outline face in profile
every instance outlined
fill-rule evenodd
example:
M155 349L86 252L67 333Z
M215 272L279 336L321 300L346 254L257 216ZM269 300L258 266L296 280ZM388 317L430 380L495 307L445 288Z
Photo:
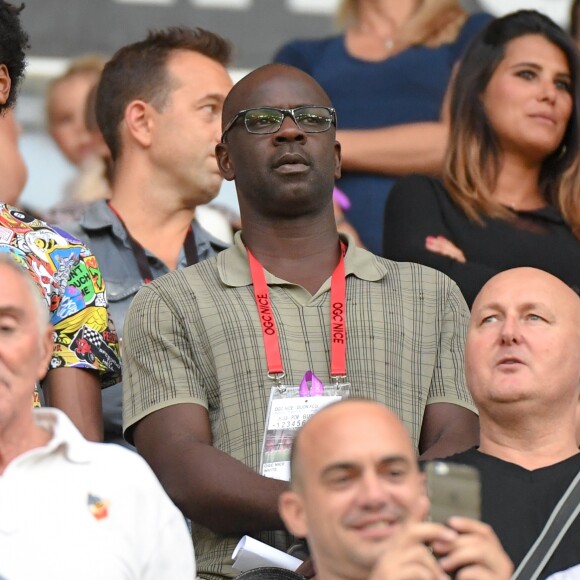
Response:
M551 411L557 416L568 417L574 422L580 389L580 298L561 281L545 272L531 268L516 268L497 275L486 284L474 302L466 345L466 375L469 388L482 415L493 406L517 403L520 409L540 409L543 414Z
M483 106L490 125L494 132L501 150L505 154L517 155L531 161L540 162L560 147L573 110L573 102L571 76L567 58L563 51L541 35L529 34L514 39L506 45L504 58L498 65L481 97Z
M193 51L178 50L169 57L166 65L172 88L160 110L150 107L152 122L152 144L150 150L151 160L158 172L178 185L178 189L184 193L184 202L189 205L207 204L218 194L222 180L215 157L215 148L220 138L222 109L225 98L232 86L231 78L223 65L204 55Z
M56 82L51 89L48 98L47 109L49 129L51 135L62 152L71 163L78 166L88 157L94 153L94 144L85 122L85 115L87 99L89 93L98 80L98 75L94 73L78 73Z
M30 416L33 389L35 382L45 375L52 350L52 334L49 327L40 328L38 309L31 294L32 290L12 267L0 262L0 326L0 424L3 428L17 420L22 416Z
M323 410L304 427L298 443L296 477L293 481L293 491L284 493L280 503L281 515L291 532L307 539L318 567L338 577L367 577L389 539L408 520L419 521L425 517L428 506L422 480L408 434L395 416L379 404L359 401L349 401Z

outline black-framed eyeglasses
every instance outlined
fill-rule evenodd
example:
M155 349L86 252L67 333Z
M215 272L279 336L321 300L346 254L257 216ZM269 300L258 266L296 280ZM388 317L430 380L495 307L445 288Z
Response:
M270 107L251 108L239 111L224 129L221 139L222 143L226 134L240 117L243 117L246 130L252 134L272 134L279 131L287 115L291 117L299 129L307 133L320 133L329 130L332 125L336 126L336 113L334 108L323 106L303 106L292 109L285 109Z

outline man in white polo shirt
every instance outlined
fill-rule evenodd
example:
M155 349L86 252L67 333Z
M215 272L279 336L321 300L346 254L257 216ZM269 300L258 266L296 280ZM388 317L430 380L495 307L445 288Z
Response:
M193 551L184 518L170 500L146 463L137 455L118 446L93 443L84 439L65 414L57 409L47 408L33 410L30 403L35 383L45 375L53 345L52 328L48 323L48 311L30 276L9 257L0 255L0 410L0 577L12 580L35 578L67 580L80 578L116 580L165 578L189 580L195 577Z

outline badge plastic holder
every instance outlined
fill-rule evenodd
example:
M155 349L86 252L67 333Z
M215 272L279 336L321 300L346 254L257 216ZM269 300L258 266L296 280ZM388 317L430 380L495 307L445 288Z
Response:
M324 385L312 372L308 370L299 386L288 386L277 380L271 390L265 424L265 429L262 446L260 474L264 476L285 481L290 481L290 459L292 443L297 431L303 426L310 417L326 406L349 396L350 386L345 377L339 377L330 385Z

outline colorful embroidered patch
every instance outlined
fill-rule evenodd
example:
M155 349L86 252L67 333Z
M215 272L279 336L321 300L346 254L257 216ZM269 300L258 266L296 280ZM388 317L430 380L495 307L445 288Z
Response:
M100 520L108 517L108 513L109 501L100 498L89 493L88 498L88 504L89 510L95 519Z

